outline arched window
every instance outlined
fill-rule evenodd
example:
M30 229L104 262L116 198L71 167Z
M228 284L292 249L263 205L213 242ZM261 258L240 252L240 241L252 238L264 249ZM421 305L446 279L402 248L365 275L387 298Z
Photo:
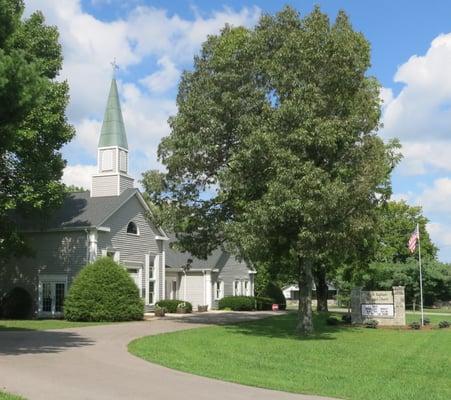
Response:
M137 235L139 234L137 224L132 221L130 221L127 227L127 233Z

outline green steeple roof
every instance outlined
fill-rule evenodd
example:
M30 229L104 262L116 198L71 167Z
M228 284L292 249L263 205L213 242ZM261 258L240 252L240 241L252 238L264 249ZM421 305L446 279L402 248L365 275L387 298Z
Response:
M122 115L120 105L118 91L115 78L113 77L111 85L101 131L98 147L119 146L123 148L128 149L127 139Z

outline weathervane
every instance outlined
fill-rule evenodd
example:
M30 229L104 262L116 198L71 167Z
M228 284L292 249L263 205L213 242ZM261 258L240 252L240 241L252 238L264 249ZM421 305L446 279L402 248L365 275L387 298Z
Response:
M112 65L113 73L113 78L115 78L116 73L117 72L115 71L119 69L118 63L117 65L116 60L115 56L113 60L110 64Z

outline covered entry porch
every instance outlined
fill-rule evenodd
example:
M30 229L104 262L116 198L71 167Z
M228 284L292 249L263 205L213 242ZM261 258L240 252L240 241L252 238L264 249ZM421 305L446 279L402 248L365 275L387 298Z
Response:
M190 302L195 310L199 306L203 306L207 305L210 310L213 304L213 297L214 283L215 279L211 270L201 269L193 269L185 272L181 268L177 269L171 268L170 270L166 269L165 286L165 299L175 299Z

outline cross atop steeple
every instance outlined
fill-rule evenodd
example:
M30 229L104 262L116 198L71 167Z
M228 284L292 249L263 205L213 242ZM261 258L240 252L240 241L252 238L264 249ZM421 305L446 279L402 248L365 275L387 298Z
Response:
M116 74L116 70L120 69L119 68L119 67L116 61L116 58L114 57L113 61L110 63L112 67L112 75L114 79Z

